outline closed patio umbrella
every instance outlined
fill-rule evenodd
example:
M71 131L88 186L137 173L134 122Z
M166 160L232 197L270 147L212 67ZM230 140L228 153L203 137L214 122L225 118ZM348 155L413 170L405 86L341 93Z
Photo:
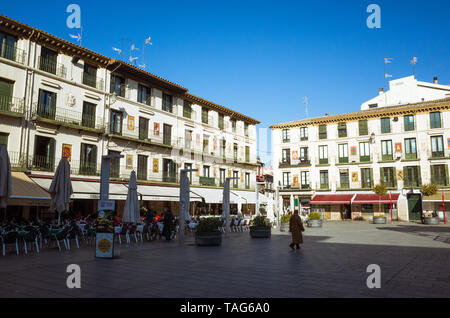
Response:
M7 201L12 192L12 185L11 168L9 156L5 145L0 145L0 207L5 209L5 219L6 217L6 211Z
M61 213L69 210L70 197L73 193L72 183L70 177L70 165L66 157L63 157L60 161L57 168L55 173L51 184L49 190L51 197L51 211L58 211L58 224L60 224Z
M137 191L136 174L134 170L130 173L130 179L123 215L123 222L138 223L140 219L139 205Z

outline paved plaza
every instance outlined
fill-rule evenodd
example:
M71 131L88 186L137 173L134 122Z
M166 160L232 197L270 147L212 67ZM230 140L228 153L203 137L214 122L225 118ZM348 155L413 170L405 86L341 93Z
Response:
M0 297L178 297L195 298L218 297L298 298L309 297L450 297L450 225L433 226L411 223L376 225L365 222L328 222L320 229L305 229L305 243L300 251L290 251L290 235L273 230L271 239L252 239L248 232L226 234L221 247L196 247L191 235L184 246L179 246L177 241L170 242L160 241L135 244L128 248L121 246L120 259L94 259L94 249L86 247L69 251L45 250L39 255L9 255L0 258ZM81 268L81 289L68 289L66 285L66 267L70 264L78 264ZM381 289L369 289L366 285L367 276L366 269L369 264L378 264L381 268Z

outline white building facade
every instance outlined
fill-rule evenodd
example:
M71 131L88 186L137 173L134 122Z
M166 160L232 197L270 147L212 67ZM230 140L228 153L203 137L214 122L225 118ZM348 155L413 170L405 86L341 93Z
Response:
M7 145L13 168L24 172L42 188L48 189L54 170L61 157L67 157L71 165L74 203L73 208L75 213L87 214L96 212L99 189L99 178L102 154L119 153L125 157L112 162L111 171L110 198L117 200L116 211L120 215L127 191L127 180L134 169L138 178L138 192L144 205L151 205L158 211L169 204L177 213L179 172L181 168L199 169L190 175L193 202L205 202L210 210L219 210L222 197L222 186L226 177L238 177L232 184L231 202L244 212L254 210L256 170L258 166L256 155L256 120L227 108L191 94L183 87L121 61L109 58L3 16L0 16L0 141Z

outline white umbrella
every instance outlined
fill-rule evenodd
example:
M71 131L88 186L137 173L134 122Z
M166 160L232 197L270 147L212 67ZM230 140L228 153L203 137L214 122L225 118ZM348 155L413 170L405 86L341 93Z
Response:
M6 208L7 204L7 198L11 195L12 191L12 185L11 168L9 156L5 145L1 145L0 148L0 208ZM5 212L5 218L6 216L6 210Z
M139 205L137 192L136 175L135 171L133 170L130 175L130 179L129 184L128 191L123 214L123 222L138 223L140 219Z
M51 211L58 211L58 224L60 224L60 217L62 212L69 210L70 199L73 192L70 176L70 165L66 157L62 157L60 161L57 168L52 180L49 190L51 197Z

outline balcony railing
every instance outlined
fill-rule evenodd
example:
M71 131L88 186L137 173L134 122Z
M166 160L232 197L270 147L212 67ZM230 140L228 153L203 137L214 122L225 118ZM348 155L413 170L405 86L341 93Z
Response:
M211 186L215 186L215 178L208 177L204 177L200 176L199 179L199 181L200 185Z
M104 90L104 83L103 79L98 79L97 77L85 72L83 72L83 84L90 86L99 90Z
M32 165L31 165L34 170L53 172L55 168L55 159L48 156L38 155L34 155L32 159Z
M10 96L0 96L0 112L5 113L10 113L23 114L24 108L24 102L23 98L19 98Z
M42 119L47 119L70 125L81 127L89 128L102 131L104 130L103 118L90 115L68 109L61 108L51 109L46 109L43 107L39 107L39 103L34 103L32 112L34 117L37 119L44 118Z
M40 56L38 59L38 68L43 71L54 74L55 75L62 78L66 78L67 74L67 70L65 66L63 64L55 62L56 61Z
M4 44L0 49L0 57L8 59L16 62L22 64L26 64L26 59L27 55L25 51L21 49L19 49L15 46Z

